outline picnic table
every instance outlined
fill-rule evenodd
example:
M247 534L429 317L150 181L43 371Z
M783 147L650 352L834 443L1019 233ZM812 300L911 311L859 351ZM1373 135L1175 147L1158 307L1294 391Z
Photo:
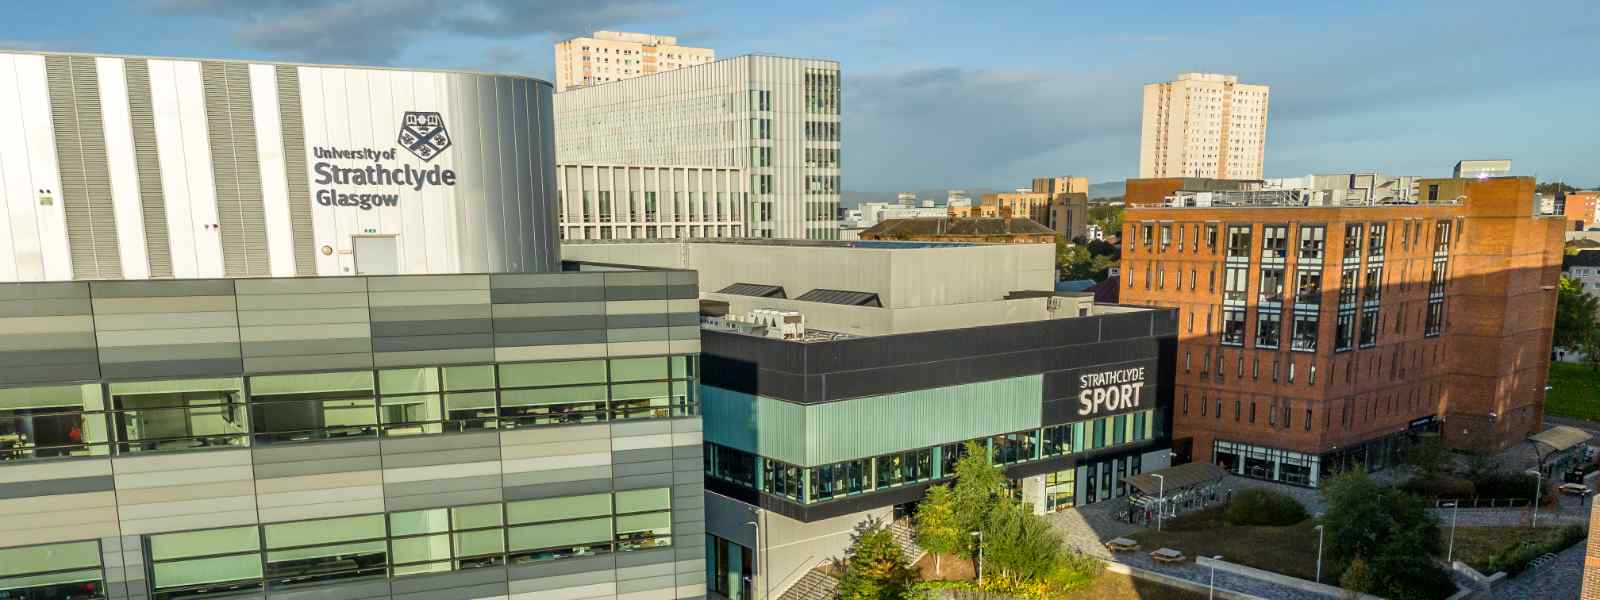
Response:
M1131 551L1135 551L1140 549L1139 543L1134 540L1122 537L1117 537L1105 542L1106 547L1112 552Z
M1163 547L1150 553L1153 560L1164 563L1183 562L1187 557L1180 551L1175 549Z

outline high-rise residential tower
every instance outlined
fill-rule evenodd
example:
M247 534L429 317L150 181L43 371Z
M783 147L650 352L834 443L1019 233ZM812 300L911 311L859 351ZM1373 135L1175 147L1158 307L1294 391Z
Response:
M1183 72L1175 81L1149 84L1144 87L1143 120L1140 151L1140 178L1195 177L1226 179L1262 179L1270 87L1263 85L1240 84L1234 75Z
M597 31L591 36L575 37L555 44L555 58L557 89L563 91L568 89L622 80L715 61L714 49L679 45L676 37L640 33Z
M558 164L633 167L673 167L674 176L687 177L682 168L745 170L749 186L708 185L690 180L666 189L672 196L657 196L661 215L713 215L715 220L740 215L744 237L835 239L839 235L836 214L840 196L840 73L837 61L750 55L600 86L573 89L555 95L556 155ZM561 220L565 239L594 239L615 228L614 237L690 238L696 225L661 226L650 236L651 225L635 216L652 211L645 195L618 187L611 193L562 197ZM626 230L607 226L621 220L647 228L641 236L631 224ZM582 187L566 181L559 188L573 191Z

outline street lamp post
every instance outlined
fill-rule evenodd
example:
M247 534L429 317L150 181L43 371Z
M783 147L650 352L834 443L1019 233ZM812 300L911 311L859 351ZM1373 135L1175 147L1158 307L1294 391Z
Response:
M1542 488L1542 472L1536 469L1527 471L1527 473L1535 475L1536 479L1536 485L1534 502L1532 508L1532 526L1537 528L1537 517L1539 509L1540 495Z
M1316 582L1320 584L1320 576L1322 569L1322 557L1324 533L1324 525L1318 525L1314 527L1318 534L1318 543L1316 569Z
M1214 600L1215 596L1215 581L1216 561L1219 561L1223 559L1223 555L1217 555L1212 557L1210 576L1210 582L1208 599Z
M980 530L973 532L969 535L977 537L978 541L977 564L977 582L981 589L983 581L983 532Z
M1165 510L1164 487L1164 475L1160 474L1152 474L1153 477L1158 478L1159 484L1159 497L1157 511L1157 529L1161 532L1163 515Z
M1443 506L1452 508L1452 523L1447 555L1447 564L1453 563L1453 552L1454 538L1457 522L1457 517L1459 509L1459 502L1448 502Z

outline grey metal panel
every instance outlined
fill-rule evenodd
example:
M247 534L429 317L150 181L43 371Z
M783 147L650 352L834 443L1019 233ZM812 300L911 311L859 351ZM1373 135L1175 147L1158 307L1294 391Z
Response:
M116 279L122 277L118 239L111 193L109 168L100 103L95 57L51 55L45 57L47 83L57 156L59 183L74 279Z
M592 330L560 331L553 332L497 334L494 337L494 346L501 347L567 345L605 343L607 339L606 331L602 329Z
M669 460L651 462L619 464L613 465L614 478L622 478L649 475L669 474L673 473L673 463Z
M632 328L644 328L667 327L671 324L667 313L654 313L652 314L615 314L606 316L606 326L613 329Z
M680 521L674 520L673 525L673 533L675 537L695 537L706 533L706 527L703 520L694 520Z
M581 467L522 472L506 473L502 475L504 487L531 486L541 485L558 482L567 482L587 480L602 480L609 486L612 474L610 465L604 466Z
M612 480L614 488L619 491L624 490L669 487L674 484L672 474L669 472L661 474L616 477Z
M657 590L671 589L675 587L675 579L673 575L668 575L639 579L621 580L619 577L618 588L619 595L624 594Z
M0 483L0 499L9 499L29 497L109 491L114 489L114 478L110 475L103 476L34 480L17 483Z
M234 296L234 281L225 279L204 280L200 279L186 279L169 281L97 281L90 284L91 296L96 299L113 298L172 298L192 296ZM180 311L185 307L181 304L173 304L172 308Z
M265 464L311 461L353 457L376 456L381 452L379 442L375 440L330 440L276 445L256 446L252 448L252 460L258 467Z
M352 354L268 357L245 357L243 363L245 374L282 373L300 371L361 369L373 367L372 355L366 352Z
M591 329L604 329L607 325L607 317L603 314L592 314L588 315L575 315L544 317L498 318L493 321L494 331L498 333L578 330Z
M494 337L488 333L479 333L475 334L409 336L403 337L374 337L372 341L374 352L411 352L416 351L490 348L494 347Z
M575 558L507 567L508 579L513 581L594 572L612 572L616 567L615 554L605 554L600 556Z
M492 321L486 317L481 319L417 320L391 321L379 321L374 314L374 318L370 325L373 338L388 337L408 337L479 333L486 334L493 332Z
M267 597L276 600L349 600L389 598L390 592L390 580L378 580L353 583L341 583L302 589L273 589Z
M499 502L505 498L501 488L426 494L413 496L385 497L386 511L398 511Z
M93 381L99 379L101 374L98 365L79 364L68 365L0 366L0 380L10 384Z
M498 431L453 434L383 438L381 442L381 451L386 455L391 455L416 452L428 452L472 448L498 448L500 441Z
M261 479L358 471L377 470L381 469L381 460L378 456L343 458L312 461L266 464L257 463L254 468L255 478Z
M612 453L612 464L666 461L673 459L672 447L660 447L631 450L619 450Z
M663 420L641 420L632 422L621 421L612 423L611 428L613 437L622 437L648 435L654 435L672 433L672 422Z
M375 366L382 368L413 366L428 366L485 363L494 362L494 350L490 348L466 348L428 351L395 352L375 353L373 357Z
M0 301L0 318L53 316L90 314L91 302L86 298L72 298L70 299L51 299L47 301L29 300L12 300Z
M587 480L553 483L544 483L526 486L505 486L504 491L504 496L507 501L569 496L613 491L614 487L611 479L593 479Z
M83 299L89 297L89 282L54 282L14 283L0 283L0 301L27 301L51 299Z
M258 277L271 275L268 260L263 196L248 68L246 63L203 61L201 67L216 207L221 231L224 271L228 277Z
M669 288L664 285L614 286L608 283L605 292L607 301L640 300L654 300L669 299Z
M108 379L128 379L178 377L229 376L240 374L243 365L238 358L221 360L175 361L150 361L119 363L101 363L101 374Z
M277 100L282 130L282 140L295 262L295 273L302 277L316 275L314 229L305 153L305 133L297 66L277 65L276 69Z
M423 306L393 307L379 306L370 308L370 320L374 322L410 322L419 321L489 319L491 315L491 304Z
M486 489L497 489L501 487L503 481L499 475L484 475L465 477L407 482L390 483L383 486L383 491L386 496L393 497L399 497L465 491L480 491Z
M672 468L674 472L682 474L687 474L692 477L702 473L703 469L702 467L703 463L701 458L680 458L672 460Z
M509 589L511 594L522 594L526 593L603 584L614 583L616 578L613 570L607 569L567 574L548 575L530 579L514 580L510 581Z
M613 343L647 341L667 341L673 339L671 335L673 329L664 327L656 328L620 329L608 329L606 341Z
M99 351L99 360L108 363L142 362L147 359L158 357L163 361L184 361L229 360L233 365L238 365L239 345L230 343L206 343L202 344L170 345L155 345L131 347L103 348Z
M591 287L512 288L491 288L491 302L499 304L561 302L603 301L607 299L604 287L598 285Z
M395 578L389 583L394 594L410 594L433 591L439 591L490 584L499 584L503 587L508 578L505 567L484 567L451 572ZM465 597L481 599L482 595ZM504 595L505 590L498 593Z
M88 344L82 344L82 334L53 334L49 337L57 336L77 338L72 342L79 348L44 350L28 350L23 348L25 342L32 340L38 341L39 337L9 336L0 337L0 364L12 367L52 365L75 365L97 367L98 354L92 349L93 340L91 335ZM43 341L59 341L46 339Z
M673 559L672 552L665 548L653 548L628 552L621 552L616 555L616 567L619 572L619 578L629 570L637 570L641 567L671 563ZM642 570L644 574L654 575L659 574L668 574L672 573L670 565L664 567Z
M324 338L289 341L257 342L241 342L241 351L246 358L279 356L290 357L302 357L320 355L351 354L366 354L372 351L372 338ZM370 368L371 362L369 357L365 362Z
M384 468L399 468L416 467L491 461L500 460L500 449L496 446L485 448L473 448L398 454L385 453L383 459Z

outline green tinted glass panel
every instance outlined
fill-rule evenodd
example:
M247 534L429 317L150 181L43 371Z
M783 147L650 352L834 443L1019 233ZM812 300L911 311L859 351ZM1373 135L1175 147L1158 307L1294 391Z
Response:
M453 564L449 561L440 561L442 562L426 563L393 567L393 575L397 577L429 573L447 572L453 570Z
M64 584L87 583L99 582L102 578L102 570L98 567L91 569L62 572L55 572L37 575L7 578L0 578L0 592ZM0 598L7 598L14 597L1 592ZM29 596L19 596L25 598Z
M445 389L449 391L495 389L495 374L493 365L479 365L475 366L444 367L444 381Z
M112 383L108 386L112 395L136 394L154 394L211 391L242 391L242 378L206 378L197 379L125 382Z
M99 384L86 385L37 387L0 389L0 410L26 408L81 408L85 410L101 410L103 406Z
M265 525L266 542L268 549L331 543L386 537L384 515L364 515L360 516Z
M150 536L151 554L154 560L223 554L238 552L254 552L259 550L260 542L256 526L230 528L156 535Z
M181 561L166 563L158 563L153 566L154 584L157 589L253 579L258 579L262 576L261 564L259 555L253 554Z
M448 512L446 508L391 513L389 517L389 530L391 536L402 536L429 533L442 533L448 531Z
M594 402L604 402L606 398L606 386L583 386L578 387L508 390L501 390L501 405L506 406L515 406Z
M670 532L671 516L669 512L619 516L615 519L618 533L628 533L644 531Z
M691 362L692 358L685 356L672 356L670 359L670 373L672 378L687 378L692 375L693 369Z
M649 357L645 358L611 359L611 382L664 379L668 377L666 357Z
M605 360L587 360L537 363L500 364L500 384L501 388L579 384L590 383L605 383Z
M620 491L615 493L616 512L619 514L670 509L670 502L671 492L670 488L655 488L651 489Z
M612 522L610 518L524 526L508 529L509 546L511 551L571 546L609 542L612 538Z
M445 404L448 410L455 410L485 408L492 408L496 406L495 392L491 391L482 392L448 393L445 397Z
M449 535L434 535L416 538L396 539L391 542L392 555L390 560L395 564L399 564L449 559L452 555Z
M99 567L101 558L99 544L94 541L84 541L17 548L0 548L0 576L12 576L27 573L62 570L84 567Z
M364 554L385 554L387 547L386 543L381 540L364 542L328 545L285 550L269 551L267 557L269 563L276 563L309 559Z
M456 550L457 556L475 556L500 553L504 552L504 544L503 529L487 530L461 533L455 535Z
M371 394L373 387L373 371L351 371L345 372L259 376L252 377L250 382L252 396L264 395L363 391Z
M612 514L611 493L601 493L580 496L540 499L506 503L506 513L508 522L513 524L551 521Z
M664 398L670 396L669 384L665 382L655 382L653 383L642 383L620 384L611 386L613 400Z
M380 392L385 395L435 392L439 390L438 368L415 368L413 369L393 369L379 371L378 379Z
M459 507L451 509L454 522L454 529L472 529L486 527L496 527L502 525L502 508L500 504L486 504L475 506Z

